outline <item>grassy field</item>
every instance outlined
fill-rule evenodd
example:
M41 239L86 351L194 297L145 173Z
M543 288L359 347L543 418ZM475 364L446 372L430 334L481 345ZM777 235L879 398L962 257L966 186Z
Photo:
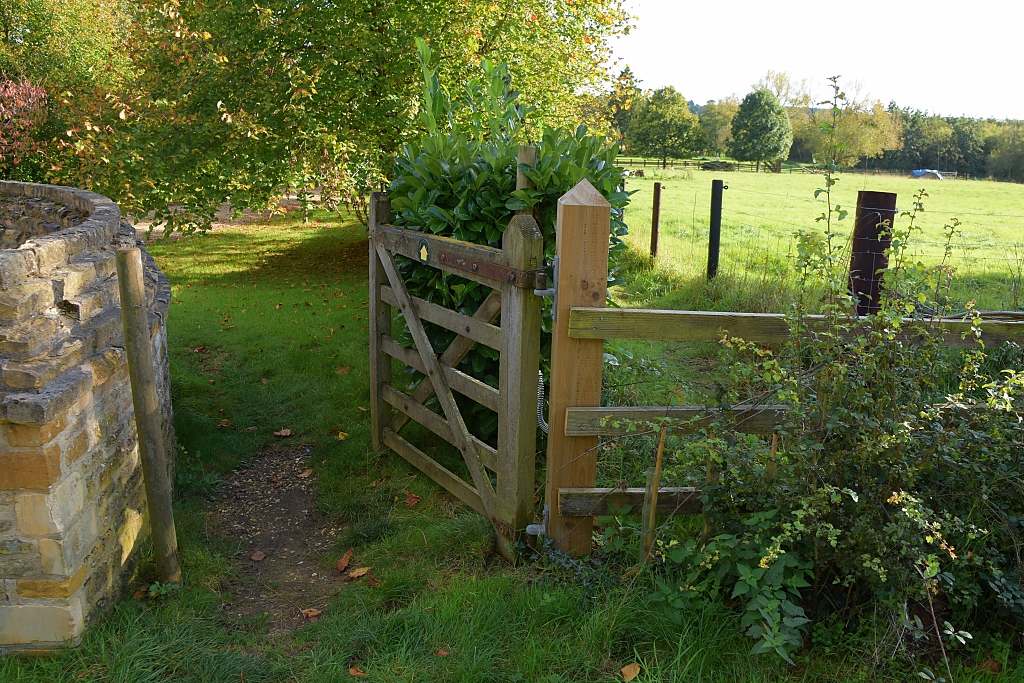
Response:
M653 171L647 168L646 178L630 178L627 189L637 190L626 213L634 262L649 251L653 182L663 182L658 267L647 277L640 277L624 300L635 304L644 298L666 296L678 307L715 310L780 311L792 297L795 285L791 255L794 246L793 231L818 228L814 219L823 212L823 202L814 198L814 191L823 185L823 176L808 174L774 174ZM833 199L851 212L847 219L835 225L844 244L851 233L858 189L897 192L899 210L910 209L916 191L926 188L925 210L917 220L922 230L911 245L911 252L927 265L938 263L944 251L943 226L956 216L963 223L953 243L952 265L956 268L956 285L952 293L959 304L976 298L980 309L1018 309L1024 302L1021 274L1024 269L1024 189L1023 185L982 181L940 181L841 173ZM724 179L729 189L724 192L719 282L705 284L711 179Z
M620 667L634 661L642 667L636 681L721 682L911 680L914 672L875 646L885 624L863 620L861 627L800 654L795 667L747 654L753 642L742 636L734 607L715 602L674 622L651 604L652 577L644 572L623 577L635 556L585 563L552 556L511 567L495 556L490 525L392 454L371 453L368 424L366 229L354 222L320 215L307 224L291 216L150 247L173 284L173 301L168 326L180 471L177 516L186 584L178 594L159 600L124 598L92 626L79 648L48 657L0 659L0 682L18 682L331 682L363 679L371 681L584 683L621 680ZM316 570L330 572L345 549L354 548L354 563L371 567L379 585L355 581L334 593L319 620L287 636L271 635L267 617L237 617L229 587L251 552L210 525L222 475L247 466L283 427L293 432L290 442L308 449L322 514L344 525ZM622 361L606 379L611 402L648 402L656 392L693 391L714 352L698 346L688 350L640 344L608 349ZM643 459L602 458L601 479L636 481ZM682 226L666 243L666 260L686 243ZM1011 680L1017 663L1003 653L1004 675L985 680ZM147 556L134 587L145 585L153 566ZM967 676L975 664L966 657L953 670ZM699 185L669 181L669 193ZM405 503L409 492L424 498L413 507Z

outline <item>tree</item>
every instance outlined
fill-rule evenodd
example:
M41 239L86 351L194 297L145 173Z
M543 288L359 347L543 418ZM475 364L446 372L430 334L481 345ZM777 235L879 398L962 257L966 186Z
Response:
M355 0L343 3L245 2L238 0L143 0L134 6L126 43L133 78L105 93L104 105L68 126L61 155L54 159L53 179L88 187L118 200L126 211L137 215L155 211L157 223L186 228L205 225L225 200L238 209L268 207L284 192L297 190L310 200L316 187L329 208L349 200L359 204L367 192L384 184L394 155L421 130L417 114L418 72L413 39L423 37L433 45L441 84L456 92L485 59L507 63L521 90L520 102L535 108L534 122L551 125L580 124L594 93L606 89L610 37L627 29L629 17L615 0L527 0L514 6L483 0L469 0L453 5L443 0Z
M6 79L0 79L0 178L8 179L12 178L16 169L28 156L41 151L44 143L37 138L36 131L42 122L46 100L45 91L27 80L17 81Z
M792 127L787 113L774 94L765 88L761 88L750 93L745 97L740 105L731 127L733 141L730 147L733 157L743 161L756 161L758 171L762 161L773 161L787 157L793 141Z
M704 107L699 119L702 135L702 140L705 153L721 156L728 148L731 139L731 125L739 107L739 100L734 96L730 96L718 101L709 101Z
M667 164L667 158L684 158L696 153L700 139L700 128L698 119L690 110L686 98L670 86L655 91L641 101L637 106L628 130L627 143L630 153L653 157L661 159L664 168Z
M612 82L612 89L608 97L608 114L611 120L614 130L621 140L626 134L634 112L634 107L642 98L643 93L635 76L628 65L627 65Z

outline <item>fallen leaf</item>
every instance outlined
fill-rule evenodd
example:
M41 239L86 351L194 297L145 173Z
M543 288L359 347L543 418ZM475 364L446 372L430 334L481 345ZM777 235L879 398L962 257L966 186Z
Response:
M229 427L229 420L227 419L222 419L217 426L219 428Z
M263 560L266 558L266 554L262 551L258 550L252 555L250 559L258 562Z
M275 475L274 475L268 480L272 483L278 484L280 482L279 478Z
M440 649L436 651L436 655L444 657L445 656L450 656L449 652L443 649Z
M375 587L379 586L381 582L374 577L372 573L368 573L367 576L368 585L371 587Z
M407 506L411 507L422 501L422 497L419 496L411 492L409 492L405 501Z
M265 378L261 378L260 382L262 383L260 384L267 384L269 380Z
M313 470L314 469L310 468L298 475L299 478L303 478L303 479L307 478L312 474Z
M363 411L361 412L366 412L367 410L365 407L361 406L356 406L358 410ZM211 382L212 384L212 379Z
M360 567L352 570L347 576L348 580L352 580L357 579L363 576L369 572L370 567Z
M338 572L343 573L347 568L351 560L354 549L350 547L338 561Z
M211 385L215 383L215 381L214 379L210 379L209 378L208 383L211 384Z
M349 671L350 675L354 677L361 676L367 676L368 674L364 671L358 667L352 666Z
M337 374L342 375L347 374L351 371L351 367L349 366L342 366L344 367L340 367L337 371Z
M320 616L322 614L322 610L311 608L303 609L302 612L303 617L309 619Z
M288 437L292 435L291 429L285 428L281 430L274 432L274 435L280 437Z
M243 431L247 432L251 432L256 430L258 428L255 426L250 426Z
M621 672L624 680L628 682L634 680L640 671L640 666L634 662L622 667Z
M194 349L194 352L199 353L206 353L208 349L204 346L199 346Z
M348 433L339 430L336 436L337 440L342 441L348 436Z
M978 671L995 675L1001 673L1001 665L997 662L990 659L986 659L977 666L976 669Z
M137 599L141 599L147 596L148 592L142 589L136 589L133 594L133 598Z

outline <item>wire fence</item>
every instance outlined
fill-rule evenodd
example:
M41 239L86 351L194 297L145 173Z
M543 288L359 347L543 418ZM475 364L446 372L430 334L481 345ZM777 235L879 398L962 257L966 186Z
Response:
M717 300L693 302L710 304L712 310L779 312L796 293L797 232L823 233L824 225L819 219L829 208L821 197L734 187L726 191L722 209L720 275L724 277L719 289L730 287L748 291L722 292ZM943 265L949 268L952 277L947 292L950 307L961 310L970 304L980 310L1018 311L1024 308L1024 215L997 209L992 211L947 211L930 211L916 218L921 229L913 231L905 244L904 257L907 263L932 268ZM677 192L673 203L662 202L659 235L659 261L683 281L701 279L708 256L710 193L701 187L691 190L693 196L682 201ZM639 251L650 243L651 227L650 202L634 202L627 210L631 244ZM845 205L849 215L841 222L834 213L831 230L840 262L850 264L855 206ZM909 219L897 212L896 228L906 227ZM910 198L901 198L901 210L912 207ZM950 230L955 215L963 224Z
M750 172L796 174L823 174L821 169L809 163L791 162L763 163L718 159L657 159L638 157L620 157L615 160L617 164L627 169L631 174L643 176L639 171L646 172L647 169L674 170L700 170L712 172ZM911 170L849 168L840 170L839 174L850 175L905 177L913 177ZM953 170L937 170L943 179L970 179L970 175Z

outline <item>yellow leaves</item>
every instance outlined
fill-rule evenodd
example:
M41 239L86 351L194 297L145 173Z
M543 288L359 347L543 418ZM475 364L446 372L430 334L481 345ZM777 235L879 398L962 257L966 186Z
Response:
M209 32L204 31L201 35L204 40L209 40L213 37L212 36Z
M640 672L641 668L637 663L633 662L622 667L621 671L624 681L633 681Z
M275 436L283 438L292 436L291 430L287 428L281 429L283 430L272 432Z

